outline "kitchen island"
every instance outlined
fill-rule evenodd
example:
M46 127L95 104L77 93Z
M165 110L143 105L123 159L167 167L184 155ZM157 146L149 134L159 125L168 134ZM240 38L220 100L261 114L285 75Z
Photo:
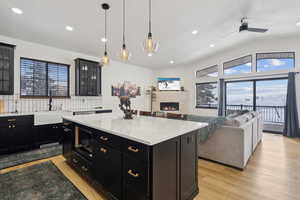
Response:
M91 114L93 115L73 116L67 116L63 117L64 123L64 132L63 153L68 163L82 175L93 182L109 199L126 200L189 200L194 198L198 194L197 139L198 130L206 126L206 123L202 123L179 120L141 116L137 116L132 120L125 120L120 116L113 114L103 114L99 115Z

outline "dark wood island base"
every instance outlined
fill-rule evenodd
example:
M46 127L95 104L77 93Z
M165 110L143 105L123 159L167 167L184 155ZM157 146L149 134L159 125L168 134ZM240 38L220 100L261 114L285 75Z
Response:
M69 164L81 174L94 182L97 188L105 194L108 199L121 200L192 200L199 193L198 184L197 151L197 131L193 131L188 133L154 145L148 145L134 141L69 121L64 119L64 125L63 154Z

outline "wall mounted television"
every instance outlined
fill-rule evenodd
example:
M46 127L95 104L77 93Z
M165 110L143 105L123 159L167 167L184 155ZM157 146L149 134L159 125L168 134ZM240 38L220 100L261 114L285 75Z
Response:
M181 87L180 86L180 78L158 78L158 89L161 91L179 91Z

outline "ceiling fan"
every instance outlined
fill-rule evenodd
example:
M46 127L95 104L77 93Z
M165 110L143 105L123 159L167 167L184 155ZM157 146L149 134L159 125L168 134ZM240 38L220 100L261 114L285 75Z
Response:
M241 19L241 26L239 28L239 32L247 31L251 32L264 33L268 31L268 29L260 28L250 28L248 25L248 21L246 17L245 17Z

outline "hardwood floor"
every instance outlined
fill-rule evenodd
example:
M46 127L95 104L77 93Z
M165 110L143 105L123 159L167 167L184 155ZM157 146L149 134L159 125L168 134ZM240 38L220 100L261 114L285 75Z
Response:
M199 182L200 194L194 199L199 200L300 200L300 139L289 139L278 135L264 134L263 142L259 145L249 162L247 168L243 171L221 165L207 161L199 160L198 169L199 167ZM104 200L101 195L95 190L73 170L66 164L63 156L58 156L51 158L38 161L10 168L4 170L0 170L0 174L4 173L50 160L55 164L76 187L90 200Z

